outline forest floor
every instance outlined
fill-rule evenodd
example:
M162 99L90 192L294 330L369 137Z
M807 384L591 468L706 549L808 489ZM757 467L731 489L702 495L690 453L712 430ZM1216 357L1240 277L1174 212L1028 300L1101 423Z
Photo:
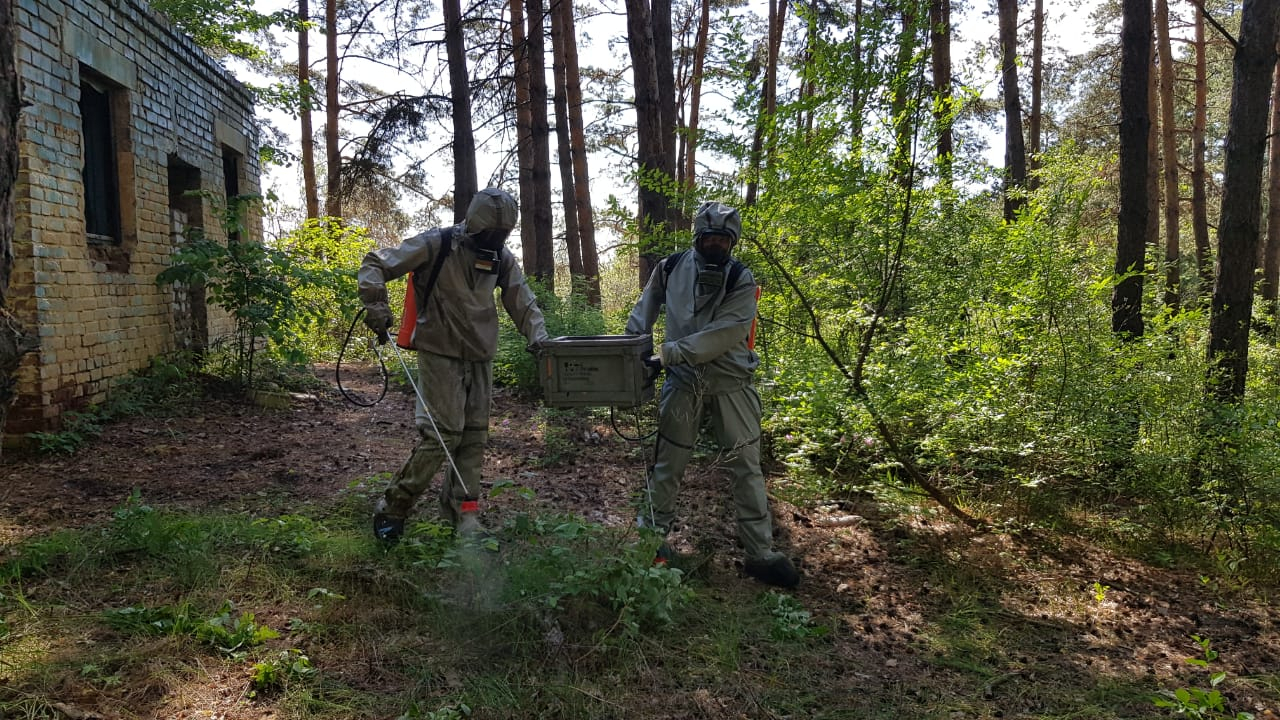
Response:
M266 647L303 649L324 681L311 678L306 702L293 693L254 694L244 660L154 641L126 644L92 621L105 610L143 602L119 576L68 580L69 568L0 577L0 651L0 717L263 719L300 717L937 718L1172 718L1151 700L1162 690L1211 687L1210 674L1221 672L1225 709L1273 718L1280 714L1280 623L1267 589L1194 570L1156 566L1063 533L977 533L930 508L858 498L800 501L779 467L771 471L777 546L795 558L804 578L796 591L778 594L742 575L725 479L705 460L691 468L681 495L683 524L675 534L675 548L698 563L685 580L694 591L693 610L635 640L598 650L504 648L498 638L458 656L404 637L422 630L405 612L374 607L374 600L325 621L350 629L321 636L282 629L305 608L224 577L223 593L256 597L252 610L284 634ZM264 517L346 514L355 539L367 526L367 505L408 455L414 443L410 393L395 387L379 405L367 408L345 403L331 383L276 410L230 398L206 400L192 412L111 422L93 443L66 457L6 454L0 470L0 568L21 558L48 533L108 526L129 498L166 512ZM632 525L648 447L623 439L600 413L551 412L499 389L495 395L485 473L488 488L509 482L533 491L527 497L506 493L484 503L485 525L499 529L520 513L568 513L611 528ZM342 593L367 599L391 582L372 549L368 567L353 568ZM1205 656L1193 636L1207 639L1220 655L1205 669L1185 660ZM349 378L368 397L376 378L366 370ZM435 516L430 495L417 508L425 520ZM361 623L380 626L377 636L356 628Z

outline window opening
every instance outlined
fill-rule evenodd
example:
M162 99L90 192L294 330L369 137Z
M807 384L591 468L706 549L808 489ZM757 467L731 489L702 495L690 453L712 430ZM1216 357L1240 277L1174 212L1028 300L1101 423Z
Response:
M233 206L240 193L241 154L224 145L222 151L222 160L224 183L224 191L228 210L235 210L237 222L243 222L244 206ZM239 230L230 229L229 241L238 243L241 239Z
M82 181L84 192L86 233L90 243L120 245L122 237L120 203L119 174L117 162L116 124L113 111L113 96L117 91L104 81L82 66L79 105L82 121L83 155Z

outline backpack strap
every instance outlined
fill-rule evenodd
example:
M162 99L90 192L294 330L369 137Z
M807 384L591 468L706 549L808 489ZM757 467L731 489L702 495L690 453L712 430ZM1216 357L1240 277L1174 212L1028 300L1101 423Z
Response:
M666 257L663 262L664 286L665 287L673 270L687 252L689 250L681 250Z
M418 301L425 305L433 290L444 263L452 251L452 245L455 232L455 226L451 226L440 231L441 245L425 287L423 297Z
M745 265L736 259L731 259L726 282L726 295L732 292L745 269Z
M454 227L440 230L441 244L434 262L422 298L415 298L414 285L416 272L410 272L408 276L401 319L401 325L396 337L396 345L407 350L414 350L412 340L416 325L418 309L424 306L434 287L446 259L452 251Z

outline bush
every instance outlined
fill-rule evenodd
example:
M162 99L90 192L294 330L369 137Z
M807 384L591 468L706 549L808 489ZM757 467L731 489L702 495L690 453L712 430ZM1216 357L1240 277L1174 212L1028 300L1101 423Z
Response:
M352 226L333 218L312 218L280 240L278 245L295 258L300 269L316 282L295 289L296 302L307 310L291 320L291 333L298 350L312 361L335 359L355 316L363 308L358 296L357 273L364 255L375 247L365 228ZM398 292L398 302L403 303L404 283L394 283L387 290ZM364 325L357 325L356 332L364 332Z
M299 363L307 358L306 330L334 320L335 303L352 294L351 266L333 267L326 259L326 251L347 247L347 231L342 226L331 223L305 226L281 249L246 239L245 217L249 206L259 200L256 196L236 196L221 211L225 243L206 236L200 228L188 228L186 241L175 254L171 266L156 276L159 284L182 283L205 288L209 301L229 311L236 325L233 377L243 387L252 387L255 377L254 362L263 339L271 356ZM205 194L214 203L217 198Z
M631 638L645 628L670 624L675 610L690 599L692 593L681 583L682 571L652 562L660 539L637 537L633 529L620 531L571 517L521 515L509 522L506 529L513 537L516 557L509 559L509 579L503 590L503 600L512 609L536 617L549 610L563 617L563 626L591 628L590 613L578 605L583 601L613 614L597 627L607 634L614 631Z

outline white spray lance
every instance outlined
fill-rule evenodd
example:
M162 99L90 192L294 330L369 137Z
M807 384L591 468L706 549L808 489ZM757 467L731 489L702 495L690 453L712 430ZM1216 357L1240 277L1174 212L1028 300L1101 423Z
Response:
M447 444L438 428L431 410L414 376L403 357L398 346L394 343L390 343L408 381L413 388L418 401L423 409L431 429L444 453L449 469L462 487L464 494L468 497L479 497L470 491L456 465ZM460 512L464 514L479 512L478 500L464 500L460 507ZM381 362L383 358L380 348L380 344L375 341L373 347Z

